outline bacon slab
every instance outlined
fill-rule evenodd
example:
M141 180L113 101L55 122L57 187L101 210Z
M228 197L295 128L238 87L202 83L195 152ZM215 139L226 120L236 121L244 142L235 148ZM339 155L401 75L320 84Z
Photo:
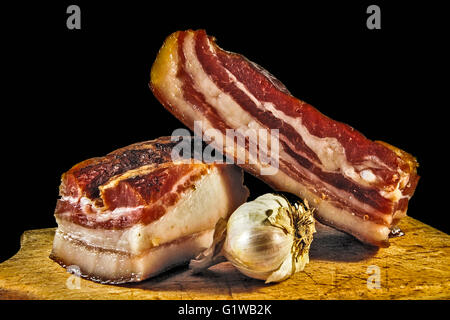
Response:
M242 184L243 179L242 170L234 165L221 165L200 163L189 159L172 159L172 151L177 142L172 142L170 137L163 137L155 140L138 143L115 151L103 157L94 158L81 162L63 174L55 214L58 227L55 235L51 257L65 267L78 266L81 275L92 280L107 283L118 283L143 280L176 265L187 262L211 244L215 224L220 217L225 218L247 199L248 191Z
M233 159L245 169L278 190L290 192L308 200L316 209L316 218L322 222L351 234L364 242L378 246L389 246L388 237L391 229L406 213L409 200L413 194L419 178L416 172L417 163L414 157L403 151L386 143L367 139L362 134L346 124L332 120L310 105L292 96L282 83L265 70L241 55L222 50L204 30L174 32L166 39L152 67L150 88L167 110L193 130L195 121L201 120L204 137L214 146L220 148L213 135L209 135L212 129L219 132L226 145L234 145L234 141L227 141L227 129L241 130L252 129L279 129L279 149L278 171L270 175L261 175L261 169L266 165L259 159L238 159L241 150L248 156L249 152L249 141L235 149L226 147L221 151Z

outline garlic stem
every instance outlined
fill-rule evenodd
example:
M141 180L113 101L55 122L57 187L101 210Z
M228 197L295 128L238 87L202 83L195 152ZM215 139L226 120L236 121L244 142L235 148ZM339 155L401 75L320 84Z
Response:
M215 228L215 231L213 237L213 242L211 246L207 249L201 253L194 259L190 261L189 267L193 272L194 274L199 273L205 270L214 265L227 261L223 251L223 245L226 239L227 221L222 218L217 221Z

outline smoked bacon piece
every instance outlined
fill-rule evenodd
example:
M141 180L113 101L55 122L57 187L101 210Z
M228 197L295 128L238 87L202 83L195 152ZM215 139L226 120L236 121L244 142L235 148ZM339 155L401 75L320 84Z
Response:
M151 70L150 88L165 108L191 129L201 128L202 137L247 171L256 176L277 190L291 192L305 199L316 208L316 218L322 222L352 235L364 242L378 246L388 246L390 229L406 214L409 200L413 194L419 178L416 172L417 163L414 157L403 151L384 142L372 141L348 125L332 120L307 103L293 97L282 83L264 69L241 55L222 50L204 30L174 32L165 41L159 52ZM245 134L250 129L256 130L258 136L257 147L266 157L251 152L251 134ZM227 136L231 128L236 136ZM243 139L246 143L237 143L235 139ZM268 165L276 170L266 170ZM268 132L267 138L261 132Z
M141 281L182 263L186 263L211 245L216 222L221 218L226 218L247 199L248 191L244 185L242 169L233 165L194 162L188 157L173 158L172 152L179 143L168 137L162 137L157 139L138 143L119 149L104 156L86 160L76 165L61 176L60 197L57 202L55 216L58 226L55 235L51 258L83 277L105 283L117 283Z

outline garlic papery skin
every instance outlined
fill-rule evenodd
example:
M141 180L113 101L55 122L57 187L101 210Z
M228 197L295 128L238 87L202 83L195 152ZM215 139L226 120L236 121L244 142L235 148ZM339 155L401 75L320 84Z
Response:
M292 204L282 195L268 193L242 205L232 214L227 222L222 220L217 223L212 246L191 262L190 266L195 273L224 260L219 258L223 256L245 275L257 279L265 280L266 283L283 281L295 273L302 270L309 261L308 255L313 233L315 232L314 219L307 203L303 204L299 202Z
M233 235L228 234L223 249L225 257L236 267L243 273L253 278L266 280L269 274L271 273L282 264L285 258L289 253L293 244L293 237L282 230L273 226L254 227L246 228L245 224L237 226L233 225Z

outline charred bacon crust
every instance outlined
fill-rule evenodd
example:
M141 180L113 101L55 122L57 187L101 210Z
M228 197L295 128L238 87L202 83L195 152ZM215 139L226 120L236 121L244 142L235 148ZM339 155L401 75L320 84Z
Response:
M177 142L170 141L170 137L162 137L157 143L156 140L138 143L124 148L119 149L103 157L85 161L75 166L63 175L63 181L66 176L73 176L84 195L91 199L99 198L99 187L114 177L130 170L138 168L145 165L154 164L160 164L171 161L171 152ZM77 196L76 194L72 194L63 190L62 195Z

